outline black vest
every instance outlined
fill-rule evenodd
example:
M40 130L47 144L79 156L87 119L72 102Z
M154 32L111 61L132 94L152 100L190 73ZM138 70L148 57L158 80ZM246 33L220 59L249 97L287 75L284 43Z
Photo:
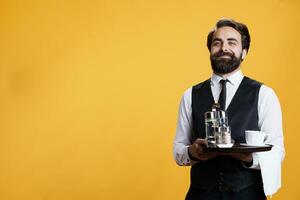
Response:
M262 180L260 170L248 169L242 165L242 162L229 156L218 156L207 161L201 161L191 167L191 187L198 188L206 190L210 190L217 186L218 182L222 180L234 191L240 191L240 190L255 184L262 186ZM257 111L259 91L262 84L247 77L244 77L227 109L229 125L231 128L231 135L236 143L245 143L245 130L259 130L258 123L258 109ZM192 87L192 106L193 128L192 142L198 138L206 138L205 129L205 123L204 114L212 108L214 101L210 85L210 79Z

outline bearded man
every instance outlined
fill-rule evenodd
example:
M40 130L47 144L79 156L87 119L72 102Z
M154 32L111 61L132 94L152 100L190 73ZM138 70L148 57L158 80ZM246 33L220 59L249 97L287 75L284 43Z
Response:
M186 200L219 200L223 199L236 200L265 200L268 194L265 189L262 177L260 160L257 153L232 153L228 154L212 153L203 153L203 147L207 144L205 130L205 112L209 111L214 103L218 102L222 89L224 95L221 107L227 112L229 124L231 128L231 136L236 143L245 143L245 130L252 130L267 133L269 137L268 143L273 145L273 149L270 153L270 157L273 161L272 166L281 169L281 163L284 157L285 153L283 141L282 120L282 115L279 101L273 90L269 87L251 78L244 76L241 70L241 65L249 50L250 44L250 35L246 25L230 19L221 19L217 23L215 28L208 34L207 41L207 47L210 53L210 60L213 73L211 78L196 85L186 90L183 96L180 104L176 134L173 149L174 158L177 164L181 166L191 166L191 182L190 187L186 196ZM271 195L277 191L278 187L272 190Z

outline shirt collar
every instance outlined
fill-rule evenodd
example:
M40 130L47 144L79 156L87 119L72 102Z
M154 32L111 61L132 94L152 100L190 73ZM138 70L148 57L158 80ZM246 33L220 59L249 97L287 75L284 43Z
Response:
M244 76L242 72L240 71L242 70L238 70L238 71L228 77L227 76L227 80L228 80L230 84L235 85L239 83L240 83ZM224 79L220 76L214 73L213 74L211 78L211 84L214 85L218 85L220 80Z

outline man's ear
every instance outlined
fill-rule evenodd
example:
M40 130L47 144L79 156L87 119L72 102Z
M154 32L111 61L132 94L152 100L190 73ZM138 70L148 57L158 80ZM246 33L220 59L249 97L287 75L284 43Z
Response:
M245 49L243 49L242 52L242 60L244 60L244 58L245 58L247 54L247 50Z

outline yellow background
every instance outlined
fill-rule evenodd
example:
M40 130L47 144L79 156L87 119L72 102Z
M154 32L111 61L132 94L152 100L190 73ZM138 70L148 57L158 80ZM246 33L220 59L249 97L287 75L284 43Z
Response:
M296 0L237 1L165 0L127 0L33 1L0 0L0 161L0 200L62 200L135 199L154 200L167 199L182 200L189 186L189 167L178 167L172 159L172 145L175 132L179 102L185 89L211 76L209 56L206 46L206 36L220 17L233 18L248 25L252 38L250 50L242 68L245 74L265 83L276 91L282 105L286 151L287 153L283 168L282 189L271 199L300 199L299 182L299 121L299 68L300 2Z

